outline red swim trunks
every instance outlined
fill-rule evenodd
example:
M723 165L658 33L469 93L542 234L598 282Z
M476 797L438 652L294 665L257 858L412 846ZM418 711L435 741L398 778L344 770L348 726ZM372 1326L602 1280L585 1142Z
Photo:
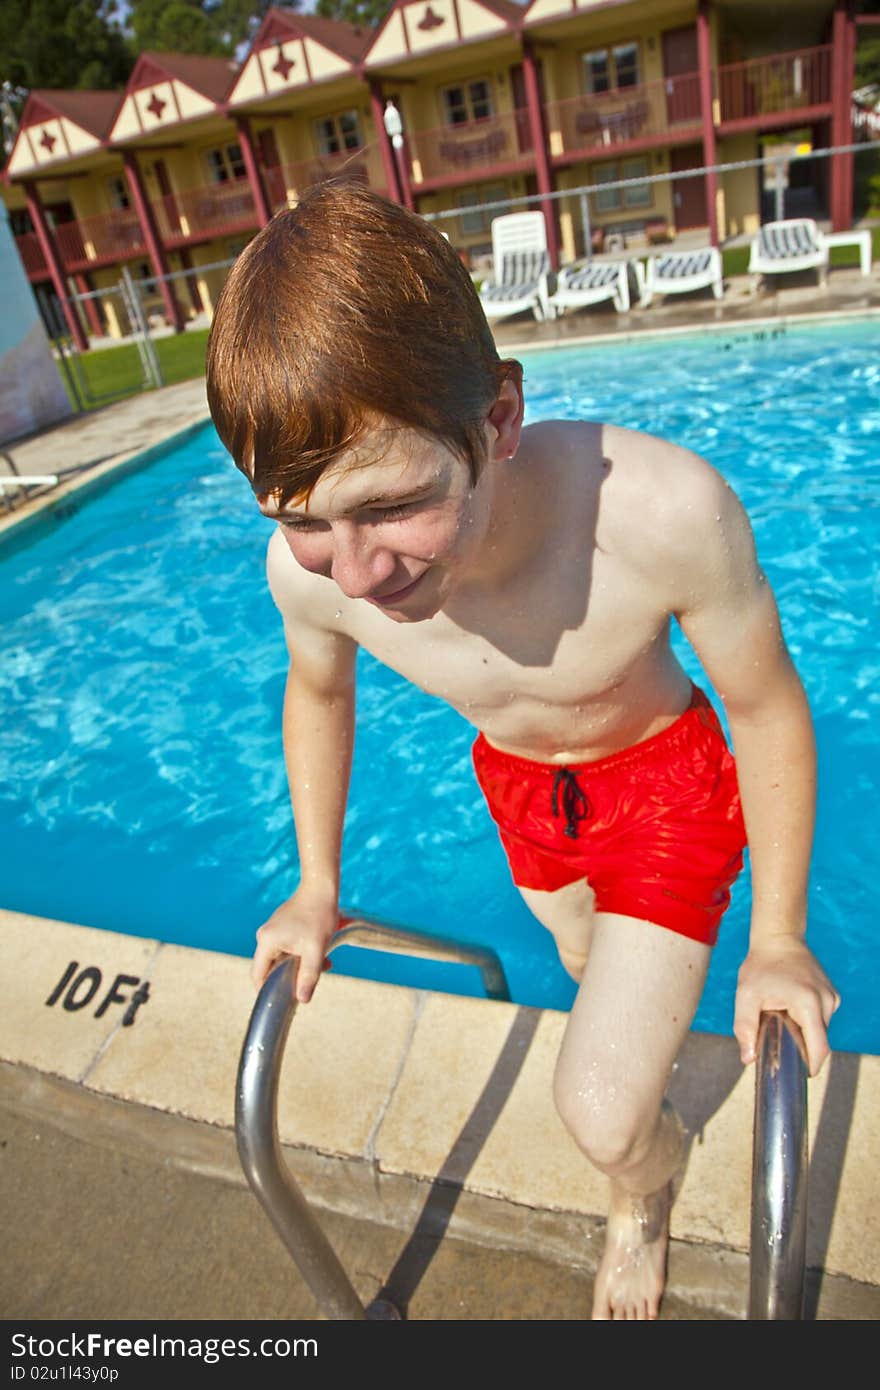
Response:
M595 761L565 767L511 755L492 747L480 733L472 750L476 774L505 849L516 885L551 892L579 879L586 879L595 893L596 910L648 920L708 945L715 945L720 920L730 901L730 888L741 869L746 841L734 762L716 714L704 693L695 686L690 706L666 730L628 748Z

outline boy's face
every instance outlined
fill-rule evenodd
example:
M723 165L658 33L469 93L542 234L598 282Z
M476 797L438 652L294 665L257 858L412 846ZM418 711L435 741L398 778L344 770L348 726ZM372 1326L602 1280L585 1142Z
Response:
M348 598L365 600L399 623L422 621L435 615L464 579L479 577L482 546L489 528L492 492L491 465L484 465L476 486L472 486L469 468L445 444L400 427L383 427L370 432L357 447L322 474L307 504L292 502L280 510L272 498L261 498L263 513L277 520L294 558L305 569L332 579Z

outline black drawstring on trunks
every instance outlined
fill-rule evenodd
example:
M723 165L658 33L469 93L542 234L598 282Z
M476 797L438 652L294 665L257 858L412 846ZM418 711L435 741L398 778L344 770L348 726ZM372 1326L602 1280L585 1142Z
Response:
M570 838L578 838L577 822L587 818L590 812L588 799L580 786L574 773L569 768L559 767L555 777L552 792L552 809L554 817L559 815L558 795L561 782L563 787L562 798L562 811L566 818L565 835Z

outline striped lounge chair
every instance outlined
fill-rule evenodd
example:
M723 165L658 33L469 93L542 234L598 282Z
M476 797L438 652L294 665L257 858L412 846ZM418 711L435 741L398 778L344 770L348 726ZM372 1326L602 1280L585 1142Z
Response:
M685 251L667 252L648 257L644 288L641 299L642 306L647 307L655 296L686 292L710 287L716 299L721 299L723 294L723 279L721 254L716 246Z
M551 299L551 306L560 313L570 308L579 308L611 299L617 312L627 312L630 307L630 298L628 278L628 265L626 261L603 261L594 260L584 263L577 263L560 271L556 290ZM638 279L640 298L642 291L641 265L635 261L634 266Z
M482 306L487 318L496 319L531 310L537 321L553 317L554 313L549 301L549 283L550 261L546 238L546 225L542 211L504 214L492 221L493 279L482 286L479 292Z
M755 289L761 275L774 275L817 268L821 284L825 283L829 260L828 247L814 219L798 218L765 223L761 228L758 236L752 240L750 250L749 273L755 275Z

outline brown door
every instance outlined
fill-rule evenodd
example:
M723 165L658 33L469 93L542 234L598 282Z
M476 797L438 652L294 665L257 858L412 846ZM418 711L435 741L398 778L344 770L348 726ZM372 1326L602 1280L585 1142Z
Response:
M665 85L667 120L669 124L700 120L700 100L698 70L699 64L696 26L692 25L667 31L662 34L662 50Z
M678 232L695 227L708 226L705 175L681 179L673 179L672 185L675 227ZM673 149L670 154L670 166L673 173L703 166L703 150L701 145L692 145Z

